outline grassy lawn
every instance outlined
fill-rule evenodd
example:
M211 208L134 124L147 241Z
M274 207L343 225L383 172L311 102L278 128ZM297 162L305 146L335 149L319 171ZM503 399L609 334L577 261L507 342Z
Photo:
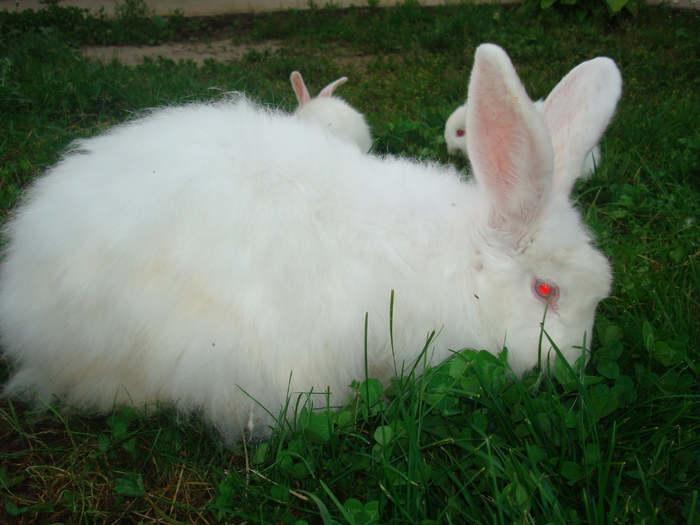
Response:
M602 54L616 60L625 81L618 112L601 145L603 160L592 180L577 183L574 196L602 251L612 260L615 278L612 296L600 305L591 360L584 372L558 367L550 378L534 372L515 383L506 376L506 359L467 350L416 378L408 374L385 389L374 379L357 378L355 398L340 412L300 413L296 427L282 429L267 444L243 443L231 451L198 420L182 421L167 409L147 417L125 409L109 417L34 412L23 405L0 401L0 523L317 523L366 524L383 523L526 524L700 523L700 17L696 14L644 6L636 17L559 11L462 4L427 9L412 1L391 9L361 8L341 11L330 6L264 15L206 19L152 17L138 1L126 1L119 20L111 21L72 9L53 8L46 13L0 14L0 210L4 221L27 183L77 138L91 136L147 107L218 97L223 91L242 90L261 101L292 110L296 104L288 79L292 70L301 70L313 93L336 77L350 77L338 93L366 115L376 137L375 152L415 156L455 164L467 174L467 162L447 156L442 130L447 116L463 101L475 48L484 41L505 47L532 98L542 98L576 64ZM79 52L82 45L162 42L222 37L240 44L278 41L276 51L251 51L229 64L211 60L202 65L165 59L149 60L135 67L90 62ZM0 362L0 382L8 376L8 364Z

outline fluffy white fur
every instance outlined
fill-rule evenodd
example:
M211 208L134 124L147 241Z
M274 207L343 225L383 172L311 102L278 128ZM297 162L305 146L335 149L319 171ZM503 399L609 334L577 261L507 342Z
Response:
M365 153L369 152L373 145L373 141L370 130L364 116L342 99L332 96L336 88L347 81L347 77L343 77L334 81L323 89L316 98L312 99L300 73L295 70L289 77L299 105L295 113L299 117L318 124L339 136L345 138L354 143Z
M467 104L465 103L457 108L447 119L444 133L448 154L456 156L468 157L467 150L466 121L466 110ZM585 158L579 174L580 178L585 180L590 178L600 164L602 158L599 145L595 144ZM534 102L535 107L538 111L542 112L546 104L546 100L539 100ZM566 78L551 92L555 94L554 101L562 96L557 94L557 90L567 83L565 83ZM547 100L552 99L551 93Z
M584 63L570 94L593 98L561 118L555 105L538 114L503 49L486 43L477 50L467 109L468 146L475 177L466 183L453 168L396 158L366 156L352 144L296 117L257 107L239 95L222 102L161 109L94 138L78 141L68 155L34 184L7 229L9 240L0 275L0 324L4 352L17 368L5 388L5 395L59 399L77 407L109 411L115 403L142 407L156 401L170 403L185 413L201 413L232 442L247 428L254 438L266 438L273 420L263 407L276 416L289 395L313 391L316 406L344 402L351 380L364 377L364 325L367 312L369 373L384 380L416 359L430 331L439 331L430 355L434 363L465 347L498 352L507 345L512 368L518 375L537 365L545 302L532 291L538 278L558 286L559 295L546 314L545 329L570 362L590 343L596 304L609 293L611 275L607 261L596 249L567 196L582 160L610 121L622 88L619 72L611 59L600 58ZM395 293L393 325L394 356L390 345L389 306L392 289ZM541 355L546 362L550 347L545 337Z

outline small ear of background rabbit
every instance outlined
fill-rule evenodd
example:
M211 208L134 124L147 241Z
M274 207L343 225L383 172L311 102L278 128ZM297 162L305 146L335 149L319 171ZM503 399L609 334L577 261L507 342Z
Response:
M293 71L290 77L291 83L297 98L298 104L295 114L304 119L320 124L336 135L343 137L356 144L362 152L367 153L372 149L373 141L370 129L363 115L342 99L332 95L335 89L347 81L347 77L341 77L322 89L317 98L311 98L302 76L298 71Z
M444 133L448 154L468 158L467 149L466 122L466 109L467 105L466 102L454 111L447 119ZM593 176L602 159L600 147L596 144L588 155L587 155L581 168L580 178L586 180ZM541 114L547 101L545 100L539 100L534 102L535 107Z

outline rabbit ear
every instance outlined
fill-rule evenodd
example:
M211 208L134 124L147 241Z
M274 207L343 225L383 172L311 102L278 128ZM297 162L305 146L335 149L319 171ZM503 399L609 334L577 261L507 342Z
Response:
M317 98L331 97L333 92L335 88L344 83L348 80L347 77L341 77L322 89Z
M504 233L516 236L514 241L517 245L551 198L553 158L552 148L547 128L524 89L505 51L493 44L483 44L477 49L469 86L467 102L467 147L476 180L484 191L489 208L488 225Z
M301 75L298 71L292 71L290 78L292 86L296 95L297 100L300 107L308 103L311 99L308 91Z
M616 64L610 58L600 57L580 64L572 70L560 81L547 98L542 109L542 115L550 131L554 152L554 184L556 193L568 196L586 158L597 143L608 125L615 111L622 89L622 79Z

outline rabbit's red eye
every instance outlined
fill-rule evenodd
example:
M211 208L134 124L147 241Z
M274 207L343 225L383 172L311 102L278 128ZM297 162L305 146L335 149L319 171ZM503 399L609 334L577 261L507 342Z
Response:
M533 292L540 298L551 303L554 302L558 293L558 288L553 284L539 280L534 281Z
M459 129L456 131L456 135L459 137L463 137L465 134L465 130L461 129Z

